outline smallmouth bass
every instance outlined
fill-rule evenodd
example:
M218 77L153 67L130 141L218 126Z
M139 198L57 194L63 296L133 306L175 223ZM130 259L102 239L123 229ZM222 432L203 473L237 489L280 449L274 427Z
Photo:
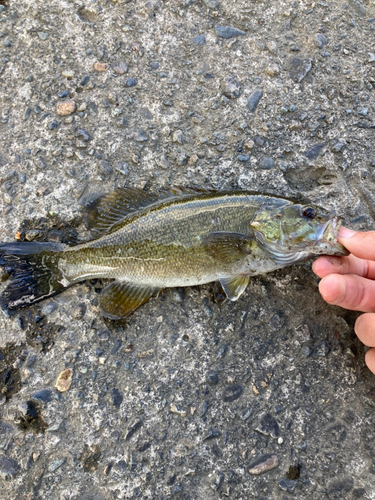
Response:
M152 194L138 189L122 188L100 198L87 209L87 227L96 231L96 239L73 246L57 243L17 242L0 244L0 264L10 276L10 282L0 297L3 311L17 310L57 294L69 287L86 279L105 278L114 279L100 294L99 303L102 314L111 319L125 318L162 288L199 285L219 280L228 299L237 300L246 288L250 277L279 269L318 255L348 255L348 251L336 241L341 222L339 217L313 205L304 205L279 197L243 191L225 192L213 192L182 188L174 188L159 194Z

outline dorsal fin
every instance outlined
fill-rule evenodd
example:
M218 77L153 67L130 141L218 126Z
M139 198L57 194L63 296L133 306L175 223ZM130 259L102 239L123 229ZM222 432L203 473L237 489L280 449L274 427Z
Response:
M209 191L199 189L179 187L172 187L157 194L146 192L137 188L119 188L112 192L100 197L88 206L85 221L86 227L99 233L109 233L118 228L116 225L131 213L141 210L150 205L156 202L168 199L191 196L195 194L199 194L208 193Z

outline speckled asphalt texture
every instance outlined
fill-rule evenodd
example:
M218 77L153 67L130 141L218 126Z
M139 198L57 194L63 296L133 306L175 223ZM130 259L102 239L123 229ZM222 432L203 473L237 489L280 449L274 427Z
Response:
M79 0L0 0L0 211L1 241L61 241L73 244L90 237L81 221L87 201L118 186L140 187L155 192L172 184L217 189L246 189L308 199L344 214L347 225L357 229L374 229L375 134L375 5L373 0L294 2L224 0ZM99 314L97 297L106 282L85 282L52 299L0 320L0 498L11 500L200 499L314 500L375 499L375 378L364 365L364 350L353 333L355 314L323 303L309 262L254 279L238 302L225 302L217 285L167 290L149 301L125 322L106 321Z

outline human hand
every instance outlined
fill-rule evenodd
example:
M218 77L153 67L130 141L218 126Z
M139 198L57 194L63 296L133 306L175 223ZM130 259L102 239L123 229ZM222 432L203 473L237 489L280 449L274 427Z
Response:
M337 305L346 309L361 311L365 313L357 318L354 329L361 342L370 348L365 357L368 368L375 374L375 231L363 232L356 232L342 227L339 232L338 242L350 251L351 255L344 257L321 256L313 264L313 271L322 279L319 285L319 290L324 300L333 305Z

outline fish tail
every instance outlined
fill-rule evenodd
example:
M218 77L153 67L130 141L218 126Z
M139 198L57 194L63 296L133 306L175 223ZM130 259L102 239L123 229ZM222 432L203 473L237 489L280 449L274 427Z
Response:
M5 275L9 275L10 281L0 298L0 305L4 312L25 307L61 292L67 287L66 281L58 267L59 255L64 249L67 246L59 243L17 242L0 244L0 265L5 270Z

